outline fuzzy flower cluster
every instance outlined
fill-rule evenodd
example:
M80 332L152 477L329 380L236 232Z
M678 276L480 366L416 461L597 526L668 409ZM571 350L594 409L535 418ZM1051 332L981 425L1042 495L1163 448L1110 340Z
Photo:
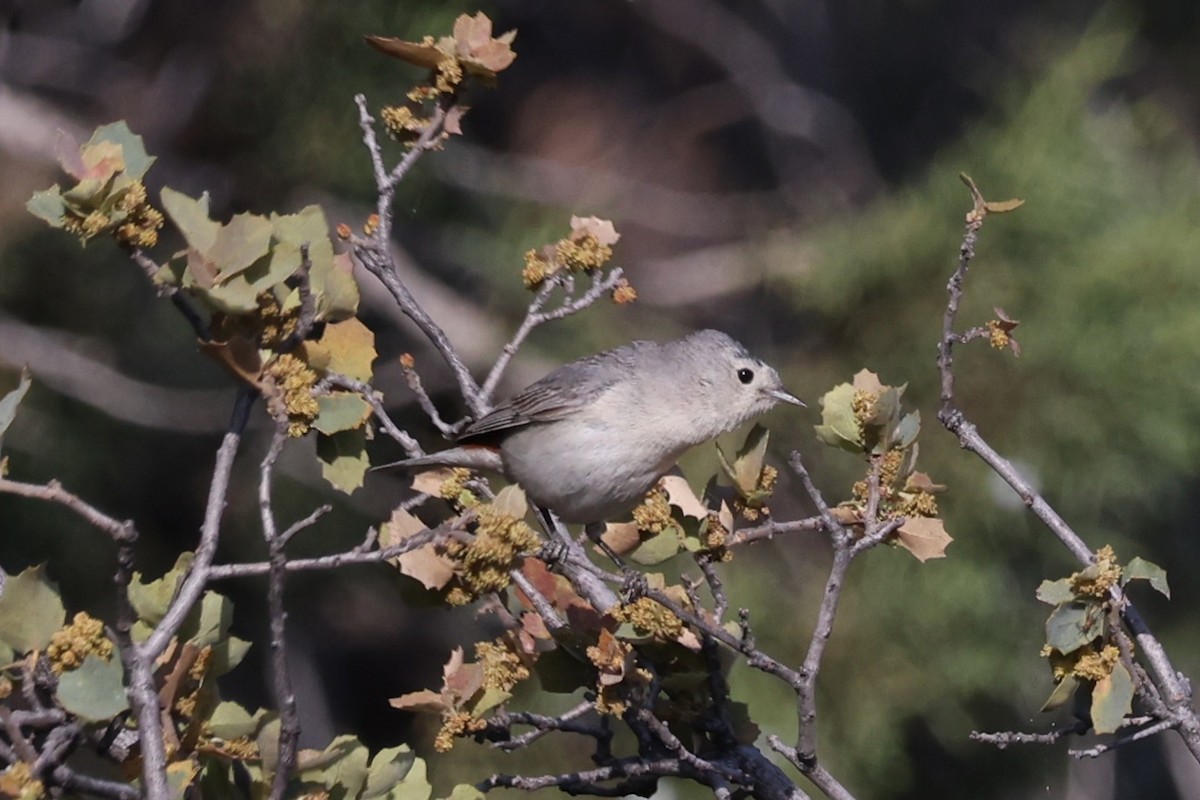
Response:
M482 718L476 718L468 711L451 711L443 714L443 723L434 740L435 751L442 753L452 750L456 738L480 731L486 728L488 722Z
M649 597L642 597L632 603L622 605L613 610L612 615L617 621L630 623L639 635L650 635L668 641L677 639L683 632L684 628L683 622L669 610Z
M90 653L107 660L111 658L114 648L113 642L105 636L103 623L84 612L78 612L70 624L54 632L46 652L54 671L59 674L78 668Z
M461 582L447 593L447 602L453 605L465 605L481 595L507 588L511 580L509 572L519 565L522 553L536 550L541 545L538 536L523 520L516 519L490 505L482 505L477 508L478 522L475 538L468 544L456 541L448 544L445 549L446 554L460 565L456 576Z
M612 248L620 238L611 221L590 217L585 218L573 217L571 221L572 232L558 242L528 251L525 255L525 265L521 275L526 289L536 289L552 276L560 272L571 273L592 273L602 268L611 260L613 252ZM636 297L636 290L624 281L613 290L613 300L619 303L632 302Z
M270 362L265 371L267 379L276 389L272 402L278 404L280 413L285 414L288 420L288 434L292 437L300 437L308 433L319 412L319 405L312 392L318 378L317 374L302 360L293 355L285 353L277 356Z
M1121 568L1117 561L1115 552L1111 545L1106 545L1097 552L1096 560L1093 567L1073 574L1070 579L1072 590L1077 594L1098 597L1105 597L1111 588L1119 582L1122 572Z
M262 347L267 349L276 350L295 334L298 328L301 309L297 306L289 310L285 311L273 292L265 291L256 298L258 306L258 316L261 321L262 329L259 339Z
M509 691L517 684L529 678L531 673L518 654L500 640L493 642L480 642L475 644L476 660L482 664L484 676L483 687Z
M1049 659L1053 677L1057 683L1070 675L1079 679L1094 682L1102 680L1112 674L1114 668L1120 658L1119 648L1109 643L1098 650L1090 646L1081 648L1068 654L1063 654L1048 645L1043 646L1041 655Z
M100 207L86 211L72 209L62 220L63 229L77 236L84 243L95 236L110 230L119 242L138 248L151 248L157 243L158 232L164 225L164 215L148 202L146 189L139 180L119 191L119 195L113 203L111 197L106 197Z
M640 531L653 535L661 533L673 524L671 510L666 491L658 486L648 493L642 503L632 510L632 518Z
M450 477L443 481L439 487L439 496L443 499L454 504L457 508L462 509L473 507L477 505L479 501L475 494L466 486L472 475L471 470L462 467L452 469Z

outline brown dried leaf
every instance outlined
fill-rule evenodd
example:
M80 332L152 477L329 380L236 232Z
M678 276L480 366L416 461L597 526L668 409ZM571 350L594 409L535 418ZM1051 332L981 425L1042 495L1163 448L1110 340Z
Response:
M1015 198L1004 201L985 201L984 208L990 213L995 213L999 214L1011 212L1022 206L1026 200Z
M389 705L395 708L410 711L430 713L442 713L452 708L446 703L441 694L427 689L413 692L389 699Z
M856 507L845 505L840 505L830 509L831 515L840 523L844 525L851 525L860 524L862 521L861 511Z
M904 491L923 491L932 494L940 493L946 489L946 485L934 483L930 477L925 473L919 471L915 471L908 476L904 487Z
M572 229L570 236L572 240L582 239L585 235L592 235L601 245L612 246L620 239L620 234L616 232L614 224L610 221L593 216L589 217L582 217L572 216L570 225Z
M642 542L637 524L632 522L610 523L606 524L606 529L599 539L618 555L625 555L636 549Z
M263 366L257 344L249 339L241 336L235 336L226 342L211 341L198 343L202 352L215 360L235 378L260 390L264 388L261 379Z
M462 135L461 119L470 108L460 105L456 105L447 112L443 122L443 129L447 134L454 135Z
M402 573L420 581L427 589L439 590L446 586L454 575L454 563L436 553L435 545L429 544L403 554L392 560ZM388 547L399 544L416 534L426 530L424 523L403 508L398 508L393 511L389 521L382 526L380 533L380 546Z
M387 37L375 35L365 35L364 39L368 45L380 52L391 57L399 59L411 64L429 69L435 69L446 56L438 49L429 45L410 42L394 37Z
M885 387L881 382L877 374L865 369L863 369L854 376L852 385L855 390L869 392L875 394L880 394L884 391Z
M370 381L372 377L372 364L377 356L374 333L357 318L353 317L340 322L327 324L321 338L316 341L306 341L303 346L306 361L315 369L344 375L361 381Z
M909 519L896 533L897 543L923 562L933 558L945 557L945 549L954 540L947 533L941 520L934 518L918 517Z
M442 485L453 476L453 470L448 467L439 467L434 469L418 472L412 478L410 486L415 492L435 496L439 496Z
M683 516L695 519L702 519L708 516L708 507L701 502L683 475L679 475L677 470L673 470L671 475L662 476L661 485L667 495L667 502L676 507L683 512Z
M483 665L478 663L465 663L462 648L455 648L443 669L444 679L444 691L449 694L451 701L457 706L470 699L482 688L484 679Z
M453 37L455 41L455 52L470 71L490 77L510 66L516 57L510 46L517 31L510 31L497 39L492 37L492 21L482 12L478 12L475 16L461 15L456 19L453 30Z

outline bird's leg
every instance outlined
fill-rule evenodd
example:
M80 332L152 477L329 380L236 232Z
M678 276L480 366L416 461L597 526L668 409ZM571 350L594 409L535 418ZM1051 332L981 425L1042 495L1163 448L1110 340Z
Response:
M645 575L625 562L601 537L605 530L605 523L589 523L585 528L585 533L592 542L613 561L620 572L622 577L622 589L621 594L622 602L626 604L631 603L645 595L648 589L648 585Z
M547 508L536 506L540 518L547 535L547 538L537 556L546 563L549 569L553 569L558 565L564 562L568 554L569 546L564 540L566 534L559 522Z

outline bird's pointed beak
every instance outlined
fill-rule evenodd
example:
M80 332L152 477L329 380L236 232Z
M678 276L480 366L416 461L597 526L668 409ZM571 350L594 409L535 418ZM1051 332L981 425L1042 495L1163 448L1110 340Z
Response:
M795 396L781 388L768 389L766 393L778 401L784 402L802 407L807 407L805 403Z

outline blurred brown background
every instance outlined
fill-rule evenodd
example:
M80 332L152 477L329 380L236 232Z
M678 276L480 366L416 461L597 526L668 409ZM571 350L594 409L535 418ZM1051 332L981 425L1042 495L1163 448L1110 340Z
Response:
M486 11L500 31L517 28L517 61L465 119L465 136L423 159L398 193L397 236L414 290L478 370L487 368L529 300L518 279L525 249L564 235L570 213L613 218L623 236L616 255L642 298L631 308L606 304L537 332L510 376L510 389L568 358L626 341L715 325L782 366L788 386L811 403L864 366L899 384L926 421L921 460L951 491L941 503L955 541L947 559L922 565L900 550L875 551L854 569L822 679L823 757L859 798L1179 798L1200 796L1200 771L1168 735L1085 764L1071 761L1063 747L998 750L966 740L971 729L1044 729L1069 718L1036 713L1052 685L1039 651L1047 609L1032 596L1038 581L1073 571L1068 557L936 423L935 340L969 197L955 176L968 171L991 198L1026 197L1026 208L986 224L962 319L983 323L998 305L1020 321L1021 359L977 345L960 358L961 400L989 439L1021 465L1093 546L1112 542L1123 561L1138 554L1168 568L1174 599L1134 594L1181 669L1200 680L1197 490L1200 467L1200 159L1200 6L1187 0L1139 2L708 0L434 3L147 0L7 0L0 16L0 392L13 387L20 364L30 364L36 383L4 445L17 478L59 479L113 514L135 518L145 536L140 563L157 575L196 539L207 476L235 391L221 371L198 355L184 323L110 242L79 243L26 214L24 200L57 180L60 131L84 142L96 125L124 118L158 158L147 183L211 196L215 216L322 205L332 222L362 223L374 194L351 97L363 91L373 107L400 100L418 74L365 48L360 34L443 35L459 12ZM385 568L298 578L290 599L307 745L351 731L375 747L407 739L428 755L430 730L384 701L433 682L451 646L479 637L471 613L408 609ZM728 566L733 604L753 608L761 643L797 661L807 641L828 558L822 542L799 537L760 544ZM63 512L0 496L0 566L11 572L47 559L70 605L105 611L111 554L106 542ZM345 501L323 486L306 443L286 456L280 511L299 517L326 500L340 508L295 544L297 554L347 547L386 514L402 487L384 475ZM365 319L380 335L379 385L414 433L435 445L392 365L410 349L449 417L462 413L437 362L365 275ZM770 415L776 457L800 447L832 501L847 495L857 464L815 443L813 408ZM261 424L249 436L227 518L222 558L259 557L253 478L265 443ZM509 759L463 744L431 765L436 786L561 756L552 747ZM794 715L781 688L741 668L732 680L765 732L793 735ZM265 630L257 583L218 586L239 604L235 633L253 639ZM228 678L228 695L253 705L264 702L261 663L252 658ZM784 485L773 507L780 518L809 513L794 486ZM688 475L701 484L716 463L709 447L684 461ZM694 787L664 786L663 793L696 796Z

